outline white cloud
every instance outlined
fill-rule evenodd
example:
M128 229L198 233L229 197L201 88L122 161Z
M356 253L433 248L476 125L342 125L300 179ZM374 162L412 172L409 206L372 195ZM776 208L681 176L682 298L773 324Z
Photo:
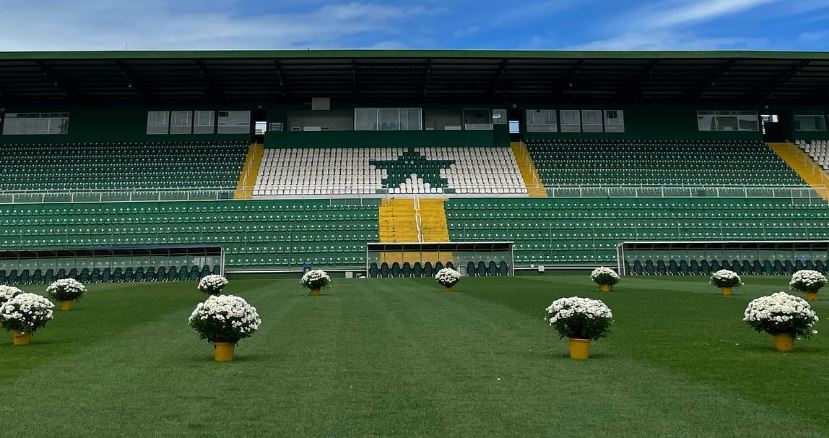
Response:
M681 50L730 50L761 46L765 44L765 40L748 38L710 37L699 37L694 35L669 31L653 31L655 32L628 33L605 39L597 40L568 47L564 50Z
M343 47L349 45L348 39L369 32L383 42L383 35L398 33L397 24L425 12L417 7L400 7L357 2L322 5L308 11L244 16L234 14L230 9L239 2L228 0L213 3L169 0L78 0L71 2L46 0L26 2L5 6L0 18L0 50L122 50L126 45L131 49L206 49Z
M749 10L766 4L775 3L780 0L707 0L703 1L692 1L668 8L655 11L642 17L638 22L650 27L660 27L665 28L711 20Z

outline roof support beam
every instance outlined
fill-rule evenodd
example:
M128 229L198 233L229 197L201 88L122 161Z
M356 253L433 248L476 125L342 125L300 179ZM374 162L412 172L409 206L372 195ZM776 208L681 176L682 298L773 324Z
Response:
M716 81L722 77L727 76L730 69L737 61L733 59L730 59L722 65L714 72L708 75L691 90L690 93L693 97L697 98L702 97L702 95L712 87L716 86Z
M658 59L653 59L634 77L633 81L627 89L621 90L620 94L625 94L631 97L639 98L642 97L642 82L646 80L653 72L658 62Z
M280 61L278 59L274 61L276 72L276 76L280 89L282 96L286 97L288 93L287 84Z
M425 67L422 90L423 96L426 97L428 96L428 87L431 75L432 59L427 59Z
M76 94L71 86L67 82L62 80L56 72L42 61L36 61L36 63L42 72L42 76L45 78L46 82L51 83L54 87L58 89L68 98L73 98Z
M553 95L563 96L571 87L572 89L574 84L573 82L580 71L583 64L583 59L578 59L573 66L565 78L564 81L554 84L555 89L553 91Z
M492 85L491 85L489 95L494 96L498 93L501 81L503 77L508 61L506 58L500 64L493 79Z
M200 59L196 61L201 74L206 83L208 87L208 94L214 98L221 99L223 95L221 90L216 83L212 75L208 70L206 66L203 61Z
M810 60L802 60L793 65L791 68L768 83L764 85L758 90L761 97L766 98L768 97L792 78L796 76L806 67L810 64Z
M352 59L352 97L356 98L356 97L358 93L358 79L357 75L358 65L356 59Z
M127 87L136 91L142 99L148 98L149 92L145 86L136 77L128 66L121 60L117 60L116 62L121 72L122 76L126 79L128 83Z

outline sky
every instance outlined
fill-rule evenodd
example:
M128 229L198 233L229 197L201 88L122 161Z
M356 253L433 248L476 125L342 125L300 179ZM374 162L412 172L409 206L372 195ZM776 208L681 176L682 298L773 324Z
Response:
M384 1L264 0L0 0L0 51L59 50L288 49L502 49L525 50L793 50L816 51L829 50L829 0L558 0L554 1L466 0L388 0Z

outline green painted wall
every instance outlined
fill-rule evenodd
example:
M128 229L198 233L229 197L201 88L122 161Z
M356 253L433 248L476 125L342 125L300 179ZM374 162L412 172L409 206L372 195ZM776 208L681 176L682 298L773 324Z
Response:
M268 133L265 137L265 148L294 147L330 147L334 146L347 147L409 147L429 145L436 146L505 146L509 144L509 137L506 127L500 126L496 130L490 131L341 131Z

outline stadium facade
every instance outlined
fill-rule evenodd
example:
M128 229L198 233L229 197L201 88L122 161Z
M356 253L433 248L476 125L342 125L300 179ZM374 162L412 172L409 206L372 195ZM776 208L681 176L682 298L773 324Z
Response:
M212 271L297 271L310 264L383 276L422 276L449 262L471 275L506 275L517 268L542 265L568 267L618 263L629 272L678 274L708 271L722 266L757 273L785 272L804 266L826 269L826 247L796 243L829 240L827 173L829 166L829 53L802 52L311 51L243 51L125 52L0 52L0 145L3 149L0 203L0 282L42 282L57 276L77 276L89 281L183 280ZM622 260L616 248L622 242L668 242ZM397 252L367 252L371 243L413 243ZM756 252L731 251L720 242L755 242ZM514 242L508 252L483 250L491 242ZM451 250L421 249L425 243L446 243ZM721 246L688 245L709 241Z

